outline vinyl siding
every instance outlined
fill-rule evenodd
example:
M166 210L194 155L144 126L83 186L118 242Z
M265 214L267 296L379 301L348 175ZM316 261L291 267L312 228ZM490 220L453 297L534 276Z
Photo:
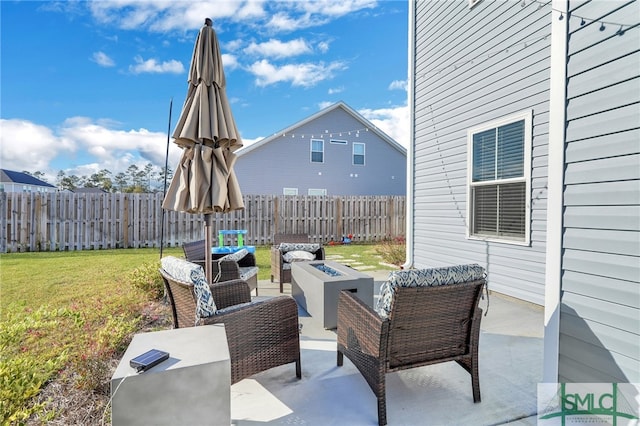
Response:
M621 36L616 34L619 26L608 25L604 32L599 30L600 20L639 25L640 9L638 2L618 1L569 2L574 15L590 18L587 25L580 26L581 19L570 19L567 67L567 120L566 133L561 300L558 371L561 382L640 382L640 231L640 75L639 30L637 26Z
M428 267L473 262L486 266L490 289L538 304L544 304L544 284L546 240L546 202L549 104L550 4L538 9L538 3L530 3L523 7L520 2L482 1L470 10L466 1L417 1L415 7L415 44L413 124L414 139L413 175L414 223L414 267ZM467 132L470 128L525 110L533 110L531 203L531 244L527 246L496 242L466 239L467 212Z
M368 131L362 122L338 106L313 120L306 122L292 132L284 133L259 147L238 156L235 169L243 193L261 195L274 194L279 195L283 193L283 188L298 188L298 195L307 195L308 189L326 189L326 195L406 195L406 154L398 150L372 131ZM313 163L310 159L310 139L319 139L324 141L324 163ZM365 165L353 165L353 143L365 143ZM346 140L348 144L331 144L330 139Z

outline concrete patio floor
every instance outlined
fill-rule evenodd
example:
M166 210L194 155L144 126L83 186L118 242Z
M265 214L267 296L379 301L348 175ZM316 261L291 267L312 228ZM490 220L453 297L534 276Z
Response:
M470 375L453 362L387 374L387 416L389 425L536 425L537 385L542 376L543 330L543 312L541 307L494 293L490 294L488 313L482 320L479 354L480 358L480 382L482 403L473 404ZM300 309L300 320L303 325L301 340L302 380L296 379L294 364L277 367L231 386L231 410L232 424L237 426L276 425L377 425L377 411L376 398L362 376L346 357L342 367L336 367L336 330L326 330L304 311ZM279 284L266 281L259 281L260 297L279 295ZM389 271L362 271L374 277L376 296L380 286L387 278ZM480 304L486 313L487 302L486 297ZM285 294L290 294L291 286L285 283Z

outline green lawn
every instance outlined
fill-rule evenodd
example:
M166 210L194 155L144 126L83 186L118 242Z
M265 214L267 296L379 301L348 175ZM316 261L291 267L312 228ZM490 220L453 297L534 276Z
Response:
M19 423L36 414L45 424L47 419L60 418L61 408L50 408L51 401L39 401L38 396L44 385L53 380L62 380L72 383L74 388L95 394L100 387L104 390L112 369L110 361L121 356L132 335L153 323L151 305L159 305L148 288L140 285L151 281L156 286L161 282L157 269L159 265L159 249L110 250L66 252L16 253L0 255L0 424ZM324 247L326 256L348 264L370 266L374 269L396 269L391 266L381 265L380 246L353 244ZM256 256L260 280L270 279L270 247L257 247ZM163 250L163 255L183 256L182 248L171 248ZM99 412L105 405L94 407Z

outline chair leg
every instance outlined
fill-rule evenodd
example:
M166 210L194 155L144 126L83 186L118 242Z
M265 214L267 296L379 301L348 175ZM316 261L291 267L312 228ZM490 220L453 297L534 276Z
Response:
M299 379L301 379L301 359L299 356L298 359L296 361L296 377Z
M377 397L378 415L378 420L379 426L383 426L387 424L386 409L386 394L384 390L384 388L381 395Z
M342 352L339 350L337 350L337 366L343 366L343 360L344 356Z
M474 360L472 357L470 371L472 382L472 387L473 393L474 403L478 403L481 402L481 397L479 379L479 370L478 365L477 352Z

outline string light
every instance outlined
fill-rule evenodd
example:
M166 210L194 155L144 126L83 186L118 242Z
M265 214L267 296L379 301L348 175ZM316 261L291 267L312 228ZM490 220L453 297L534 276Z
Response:
M601 22L600 31L604 31L606 28L605 24L608 25L616 26L620 25L623 34L620 34L620 29L617 33L622 36L625 31L624 27L628 27L631 28L636 26L636 25L616 23L616 22L603 21L598 19L593 19L575 14L571 12L567 14L569 18L580 18L580 26L585 26L587 23L587 21L592 22ZM550 3L549 1L540 0L527 0L538 5L537 9L539 10L546 5ZM564 20L564 12L560 10L554 9L552 6L551 10L559 13L559 20ZM523 4L527 1L523 0Z
M470 59L462 61L440 68L427 71L416 76L416 78L423 78L430 74L436 73L438 74L452 67L455 70L468 64L472 64L481 59L489 59L501 53L509 53L509 51L517 46L522 45L526 48L532 46L536 43L544 40L551 35L548 33L541 36L539 36L522 41L522 40L497 50L481 54Z
M469 60L460 61L440 68L426 71L416 75L416 79L425 78L431 74L438 74L449 69L457 70L466 65L473 64L480 59L489 59L501 53L509 53L511 49L517 46L523 46L523 48L529 48L539 41L545 40L551 34L546 34L542 36L520 41L504 48L486 53L481 54ZM583 27L596 22L600 23L599 31L604 32L608 25L620 27L615 33L617 36L623 36L627 30L639 26L639 24L624 24L589 18L571 13L567 13L567 19L575 18L580 19L580 26ZM537 4L537 11L549 5L551 1L537 0L524 0L520 3L523 8L527 6L527 1ZM563 20L565 13L552 7L552 12L558 12L558 20Z
M354 136L359 139L361 131L367 132L371 129L378 129L374 126L372 127L365 127L357 129L337 131L331 133L327 128L323 131L319 131L318 133L299 133L296 137L296 133L291 133L287 134L286 132L281 133L279 137L287 137L289 134L291 138L299 138L303 139L306 138L315 139L320 138L324 139L325 135L330 139L337 137L343 137L343 135ZM278 136L278 133L274 133L273 136Z

